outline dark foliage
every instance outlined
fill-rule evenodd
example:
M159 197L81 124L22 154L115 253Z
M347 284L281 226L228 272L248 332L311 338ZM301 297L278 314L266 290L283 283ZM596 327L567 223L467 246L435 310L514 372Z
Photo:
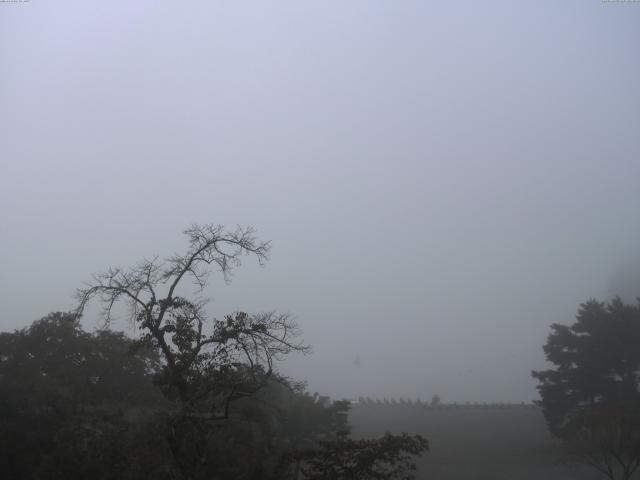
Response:
M226 279L245 253L256 256L261 263L267 258L269 244L257 241L249 228L226 233L221 226L193 226L185 232L189 240L188 252L164 260L145 260L131 269L112 269L97 275L78 293L79 307L75 314L51 314L28 329L0 336L0 417L3 427L0 462L3 473L14 479L166 479L179 480L323 478L411 478L399 476L413 468L410 458L427 450L423 438L388 435L378 440L348 440L347 402L335 402L305 392L304 387L278 374L274 363L290 352L307 352L307 347L296 341L297 327L291 316L271 312L252 315L239 311L220 320L206 318L205 302L179 295L181 281L189 278L202 289L207 285L210 266L217 266ZM79 319L86 303L96 297L104 307L104 326L108 327L114 305L123 299L130 308L130 318L142 334L136 342L106 329L90 335L80 328ZM298 458L293 467L288 459Z
M164 374L154 350L144 350L120 333L100 331L90 335L82 330L74 314L54 313L24 330L0 335L0 422L2 426L0 468L7 479L153 479L382 478L409 478L384 475L412 470L411 456L422 453L419 437L387 436L381 439L356 441L347 439L349 402L331 402L328 398L306 393L303 385L277 378L269 378L253 396L237 399L230 415L225 420L176 410L175 403L166 399L153 383Z
M556 366L551 370L533 372L533 376L540 381L538 388L542 398L540 404L553 434L566 441L583 460L612 479L619 478L628 479L640 465L640 305L625 305L620 298L615 298L611 303L603 303L592 300L580 306L575 324L569 326L554 324L544 349L547 359Z
M166 408L166 401L152 383L152 375L159 370L159 357L151 350L138 349L135 353L131 351L132 342L120 333L101 331L91 334L83 332L75 314L53 313L24 330L0 334L0 423L2 430L0 437L0 463L5 478L109 478L92 471L97 470L105 473L116 469L118 462L127 463L129 454L122 446L139 444L134 439L158 410Z
M416 477L412 474L415 470L414 457L421 455L429 449L427 441L419 435L411 436L406 434L394 435L387 434L383 437L378 439L369 439L353 440L344 435L338 435L336 439L320 441L314 448L293 453L289 456L288 461L292 466L293 470L303 478L310 480L411 480Z

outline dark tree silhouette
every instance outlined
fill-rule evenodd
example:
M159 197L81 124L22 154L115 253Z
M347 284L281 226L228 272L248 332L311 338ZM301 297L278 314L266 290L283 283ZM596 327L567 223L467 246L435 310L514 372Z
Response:
M629 479L640 465L640 305L625 305L619 297L608 303L603 303L591 300L581 305L574 324L570 326L554 324L544 349L548 361L554 364L555 369L532 372L533 376L540 382L538 388L542 398L540 403L552 433L566 442L580 459L612 479Z
M0 469L3 478L20 479L51 479L154 478L158 472L155 468L167 452L158 447L152 450L141 448L153 432L149 428L157 411L166 408L166 401L152 382L152 374L160 369L160 360L156 352L144 349L131 352L132 341L119 332L99 331L92 334L83 331L75 314L57 312L35 322L28 328L10 333L0 333ZM141 475L143 469L150 477Z
M293 454L290 460L296 462L301 478L308 480L410 480L416 477L412 473L415 469L413 457L418 456L429 450L428 442L421 435L410 436L406 434L398 435L387 434L379 439L368 439L354 440L350 439L345 435L341 434L334 440L321 440L318 447Z
M240 311L221 320L208 321L205 309L206 302L200 299L190 300L178 294L182 282L190 279L202 290L206 287L212 267L217 267L228 281L233 268L239 265L242 255L253 255L261 264L268 259L269 243L257 241L251 228L239 228L232 232L225 232L222 226L194 225L184 232L190 242L186 254L172 256L163 262L157 259L144 260L131 269L110 269L103 273L93 275L92 281L77 292L79 314L91 299L97 297L103 306L103 318L106 324L110 322L114 305L119 301L127 302L131 320L140 328L142 335L140 343L157 349L161 352L164 362L158 382L168 396L177 402L181 415L189 415L211 420L228 418L231 402L245 396L252 396L274 373L274 360L294 351L306 352L309 348L294 339L298 334L297 325L289 315L272 312L250 315Z
M191 280L201 293L207 285L210 273L216 267L227 280L244 255L254 256L261 265L268 259L269 243L256 240L253 229L239 227L231 233L215 225L193 225L184 232L188 239L188 251L161 261L157 257L142 262L130 269L113 268L94 276L77 294L79 316L94 297L102 304L104 325L109 325L114 306L123 300L128 307L129 318L142 332L137 345L159 352L162 362L154 381L174 407L166 411L165 439L182 478L189 479L234 478L270 478L277 469L279 478L298 478L301 468L309 466L309 475L315 470L313 458L324 458L328 448L343 455L340 460L353 472L407 472L413 465L410 458L423 452L421 437L387 436L380 440L357 441L346 438L346 404L313 400L275 370L274 362L293 352L307 352L309 348L297 340L298 328L291 316L272 312L253 314L237 312L219 320L207 320L205 300L187 298L180 294L184 281ZM293 400L278 402L274 411L285 412L277 422L256 405L269 402L269 393L278 383L295 393ZM296 461L295 467L285 461L285 451L296 452L305 447L305 460ZM302 407L308 420L301 422L295 412ZM341 435L338 443L331 443L328 438ZM298 418L298 427L290 425ZM318 457L309 456L317 449Z

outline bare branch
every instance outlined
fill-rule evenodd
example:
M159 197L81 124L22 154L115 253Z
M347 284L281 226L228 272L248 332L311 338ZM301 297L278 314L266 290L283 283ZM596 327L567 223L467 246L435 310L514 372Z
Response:
M103 273L93 275L91 281L77 291L78 311L80 315L88 302L95 298L103 305L103 320L108 327L116 303L123 302L129 307L129 317L140 327L144 341L161 352L165 362L158 381L166 395L175 400L181 412L197 415L204 411L211 413L212 404L224 410L224 415L214 415L216 419L228 417L230 403L239 398L250 396L265 386L274 373L274 362L293 352L308 353L309 347L296 340L299 330L291 315L269 312L251 315L241 312L210 322L211 332L206 334L206 300L189 300L176 293L183 279L189 278L202 290L206 287L211 271L217 268L228 282L232 269L240 265L242 256L248 255L255 256L261 265L268 260L270 243L258 241L252 228L237 227L234 231L226 231L219 225L192 225L185 233L189 245L185 254L176 254L162 262L156 257L145 259L130 269L112 268Z
M211 224L201 226L195 224L183 232L189 239L190 248L185 255L174 255L166 261L168 265L163 271L163 278L167 281L172 280L167 298L171 298L177 286L186 274L191 274L202 289L206 284L208 271L199 270L199 265L205 264L209 265L216 264L227 282L230 278L231 270L241 264L241 256L252 254L256 256L260 265L267 261L270 248L270 242L261 242L256 239L253 227L242 228L238 226L234 232L224 232L224 228L219 225L215 226Z

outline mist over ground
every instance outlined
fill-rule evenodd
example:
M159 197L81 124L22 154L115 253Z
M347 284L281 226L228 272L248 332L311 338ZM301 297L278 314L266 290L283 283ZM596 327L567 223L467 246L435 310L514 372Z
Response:
M640 187L640 54L640 4L592 1L484 2L210 2L32 2L0 4L0 274L1 330L22 328L51 311L73 309L72 294L93 273L114 265L129 266L144 257L168 256L187 247L180 232L194 222L255 226L260 238L274 242L270 262L262 269L249 259L227 285L220 278L212 282L210 313L218 318L235 310L292 312L314 354L288 359L281 370L309 382L309 389L336 397L441 397L446 402L527 402L538 397L530 371L546 367L542 349L551 323L572 323L578 304L593 296L603 300L620 293L628 302L640 294ZM88 311L83 321L90 329L98 320ZM114 328L131 329L123 319Z

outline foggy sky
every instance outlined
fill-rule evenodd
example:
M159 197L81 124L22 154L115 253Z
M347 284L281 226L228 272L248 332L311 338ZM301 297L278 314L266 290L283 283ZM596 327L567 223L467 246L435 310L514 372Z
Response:
M187 247L180 232L193 222L254 225L260 238L273 240L272 260L262 269L249 259L228 285L216 279L209 290L211 315L275 309L295 314L314 353L292 359L281 368L290 375L309 380L309 389L334 396L442 397L444 401L528 401L538 397L529 371L545 367L542 348L552 322L572 323L578 304L592 297L605 299L632 274L615 275L640 259L640 4L592 1L481 1L163 2L49 2L33 0L27 3L0 3L0 330L22 328L51 311L71 309L74 290L93 273L114 265L126 266L151 255L168 256ZM95 328L97 320L86 317L85 326Z

